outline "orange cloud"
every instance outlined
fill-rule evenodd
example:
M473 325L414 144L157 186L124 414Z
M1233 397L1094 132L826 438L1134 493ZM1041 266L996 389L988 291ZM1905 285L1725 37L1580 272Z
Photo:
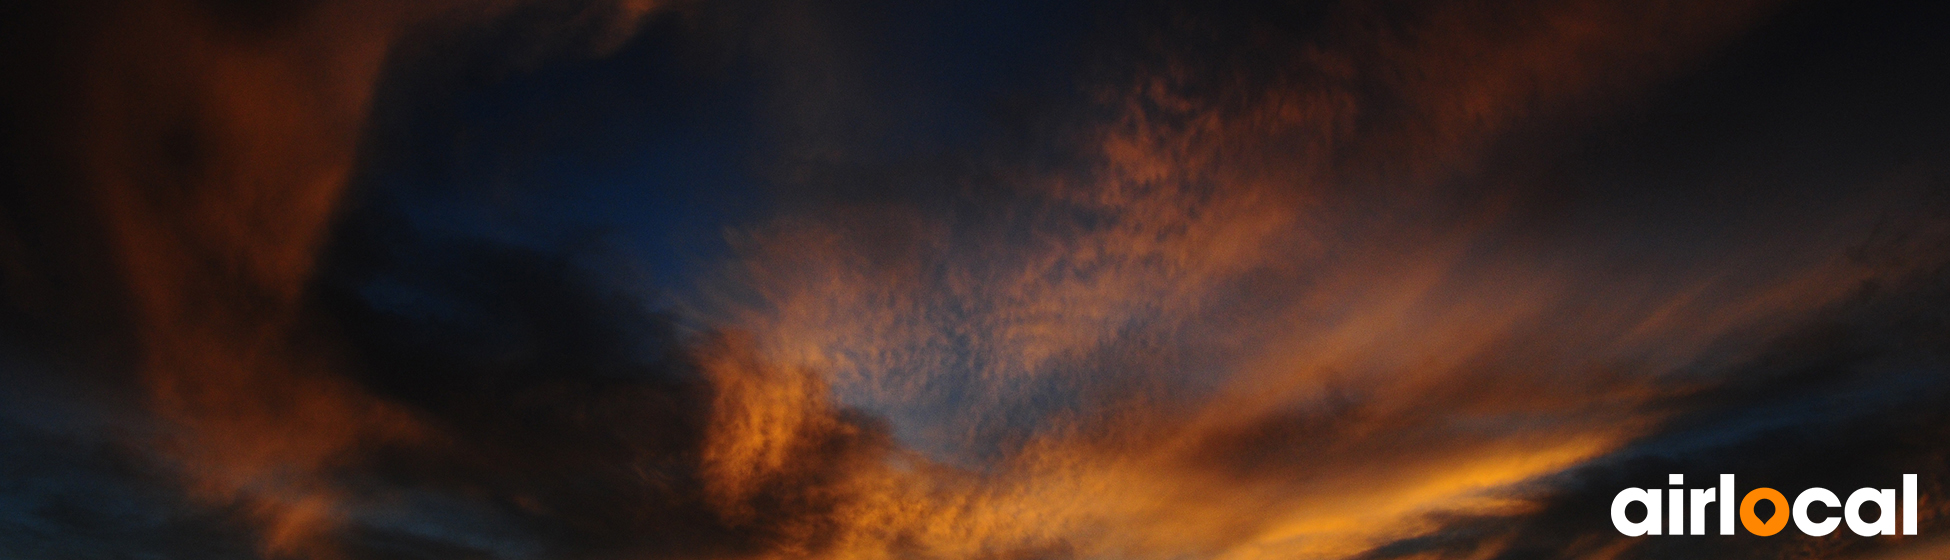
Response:
M169 1L121 3L105 8L77 32L86 47L73 76L78 115L63 141L73 142L87 203L101 224L128 297L140 368L155 413L168 424L166 450L196 496L216 503L241 505L264 524L263 549L268 555L330 556L320 543L340 515L330 473L366 445L425 437L424 428L403 410L372 397L333 371L334 364L299 333L301 300L354 159L373 89L392 46L413 25L431 16L481 18L507 8L446 2L406 5L384 2L272 3L252 7ZM617 13L633 23L649 6L629 1Z
M1591 1L1563 3L1355 4L1329 18L1323 40L1247 39L1278 70L1244 78L1207 50L1166 54L1133 84L1100 95L1117 117L1090 129L1089 165L1021 173L953 214L895 202L828 207L736 233L741 255L716 306L773 361L831 373L841 402L891 414L899 431L949 463L1002 454L983 474L894 483L893 495L862 502L859 522L924 555L977 556L1056 550L1078 557L1339 558L1431 528L1430 514L1521 510L1513 486L1610 452L1662 420L1648 404L1693 390L1672 372L1743 354L1888 272L1849 261L1835 242L1789 257L1748 247L1714 247L1715 258L1620 274L1571 243L1511 244L1509 193L1457 193L1446 186L1531 117L1618 99L1685 65L1765 11L1760 3L1701 4ZM1252 39L1278 29L1227 30ZM926 467L900 476L935 476Z
M1457 192L1451 184L1534 116L1611 100L1681 67L1764 11L1757 3L1568 2L1348 3L1305 40L1275 26L1241 29L1246 52L1175 51L1175 40L1213 30L1178 21L1132 80L1097 91L1111 118L1078 124L1083 164L1014 170L949 211L899 200L818 208L733 232L738 255L697 304L726 327L684 350L699 379L599 396L554 413L607 448L546 458L464 441L468 434L369 392L339 371L329 339L307 332L302 306L384 59L409 26L447 11L355 2L268 12L275 33L227 23L199 6L155 3L120 7L104 19L86 70L79 138L88 191L130 295L142 378L155 414L167 421L166 454L197 498L250 513L265 555L329 558L354 492L338 478L380 448L425 452L463 494L541 517L588 504L575 521L618 533L657 523L720 537L695 555L756 558L1341 557L1434 529L1433 515L1523 511L1519 485L1608 453L1663 420L1648 404L1696 389L1676 371L1742 354L1848 296L1862 281L1906 275L1913 267L1850 260L1836 243L1798 245L1796 255L1750 246L1706 246L1708 257L1620 272L1580 244L1522 238L1510 194ZM629 1L615 12L632 21L650 9ZM597 48L615 48L618 31L604 27ZM1273 62L1245 74L1234 57Z

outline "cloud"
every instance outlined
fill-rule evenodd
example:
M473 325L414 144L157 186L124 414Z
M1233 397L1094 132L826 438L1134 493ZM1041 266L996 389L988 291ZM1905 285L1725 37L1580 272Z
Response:
M363 442L417 439L425 435L409 414L368 396L295 340L301 301L354 160L375 80L395 40L426 17L485 17L502 8L436 4L274 2L262 4L139 2L48 13L62 57L28 79L52 93L30 129L54 156L50 161L23 162L30 193L21 196L56 216L14 216L9 296L48 317L79 309L114 318L81 326L126 335L126 343L104 345L133 371L161 428L154 443L198 500L237 506L262 525L262 551L279 555L309 549L334 522L338 491L317 476ZM70 239L64 219L85 231Z
M1189 558L1629 557L1797 553L1826 558L1888 553L1905 544L1824 539L1629 541L1602 523L1609 493L1667 472L1732 473L1784 487L1886 483L1889 472L1938 472L1944 207L1931 164L1795 183L1813 203L1782 202L1679 172L1673 182L1730 200L1705 217L1629 172L1594 179L1568 148L1542 149L1702 66L1772 8L1756 3L1344 3L1313 11L1241 6L1137 8L1097 39L1113 51L1075 96L1030 99L1034 146L943 143L953 154L875 153L874 135L907 131L871 114L874 87L853 87L873 42L845 34L859 12L796 4L685 5L684 29L743 38L791 32L751 51L783 147L759 174L801 191L760 220L727 227L733 257L693 279L700 288L652 295L583 246L442 228L421 207L441 200L384 175L404 109L502 76L622 52L650 7L633 3L455 6L135 4L74 20L72 68L41 68L71 100L41 126L60 142L37 190L16 196L59 217L5 213L10 341L71 341L18 361L28 384L7 405L3 543L40 555L356 558ZM489 172L481 189L550 189ZM70 388L65 371L103 371ZM74 409L26 406L45 395ZM514 146L496 158L543 157Z
M1784 232L1767 205L1737 210L1732 233L1673 239L1663 260L1643 260L1625 247L1679 221L1608 202L1629 195L1594 189L1540 205L1543 186L1495 184L1491 169L1516 157L1499 150L1552 134L1540 117L1591 118L1589 104L1628 102L1765 12L1761 5L1698 7L1583 2L1570 4L1349 7L1284 27L1279 13L1167 11L1173 27L1130 81L1096 95L1110 117L1077 125L1082 146L1059 164L944 181L953 191L835 203L737 232L723 321L751 331L771 359L832 372L841 401L888 414L901 438L940 461L989 465L981 500L1006 513L955 522L975 529L944 540L1059 542L1075 556L1337 557L1442 528L1429 515L1527 515L1538 504L1502 490L1610 456L1669 422L1670 404L1873 284L1894 282L1933 266L1886 268L1849 259L1850 245L1870 237L1879 203L1849 200ZM1586 205L1612 216L1535 231ZM1661 34L1674 40L1652 43L1628 39Z
M1731 370L1714 372L1696 391L1662 400L1654 406L1671 412L1667 421L1604 456L1517 490L1537 509L1512 515L1470 515L1441 519L1439 530L1375 548L1365 558L1477 557L1620 558L1682 557L1767 558L1796 554L1825 558L1872 557L1913 544L1841 535L1819 538L1791 534L1765 539L1750 537L1689 537L1681 540L1633 539L1617 534L1602 515L1612 495L1622 488L1657 486L1665 473L1685 474L1688 481L1714 481L1719 473L1735 473L1740 491L1764 486L1781 489L1893 487L1902 473L1920 474L1924 488L1940 488L1941 450L1918 442L1935 437L1945 387L1928 373L1941 367L1941 346L1886 336L1886 325L1916 321L1940 308L1943 285L1940 271L1906 282L1897 296L1851 304L1768 346L1766 350ZM1940 519L1942 506L1925 498L1921 519ZM1927 329L1911 333L1928 338Z

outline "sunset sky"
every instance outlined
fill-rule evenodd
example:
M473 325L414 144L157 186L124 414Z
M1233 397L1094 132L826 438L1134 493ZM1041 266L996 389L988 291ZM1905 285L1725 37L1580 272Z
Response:
M1950 10L1913 1L1443 0L1306 2L733 0L81 0L0 7L6 184L0 197L0 559L637 560L1929 559L1950 555ZM1611 524L1612 497L1627 487L1711 487L1724 472L1748 488L1897 488L1904 473L1920 477L1919 535L1624 536Z

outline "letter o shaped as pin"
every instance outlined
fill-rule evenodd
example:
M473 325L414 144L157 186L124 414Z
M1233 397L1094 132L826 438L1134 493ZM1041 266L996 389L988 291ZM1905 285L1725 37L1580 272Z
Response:
M1758 536L1771 536L1782 530L1790 519L1789 504L1784 495L1775 489L1763 487L1754 489L1745 495L1739 507L1740 518L1743 528ZM1774 503L1774 511L1770 519L1763 523L1756 516L1754 506L1759 500L1767 500Z

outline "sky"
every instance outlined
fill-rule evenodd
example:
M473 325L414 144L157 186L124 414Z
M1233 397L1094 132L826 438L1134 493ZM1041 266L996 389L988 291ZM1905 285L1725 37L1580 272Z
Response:
M6 185L0 200L0 557L30 559L863 559L1079 560L1795 558L1918 559L1949 555L1950 407L1950 49L1941 8L1897 1L1434 0L1313 2L729 0L87 0L0 8ZM1613 497L1626 487L1665 488L1671 473L1702 489L1733 473L1739 489L1898 488L1905 473L1919 478L1918 535L1626 536L1611 524Z

